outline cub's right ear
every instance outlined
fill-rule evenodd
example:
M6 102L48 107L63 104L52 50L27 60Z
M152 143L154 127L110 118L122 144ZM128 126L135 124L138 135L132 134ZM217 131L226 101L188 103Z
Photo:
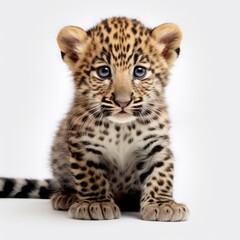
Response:
M61 51L61 54L64 61L70 68L73 71L74 67L79 59L84 50L86 46L88 41L88 37L86 32L82 29L78 27L70 26L66 27L64 27L59 33L57 39L58 44Z

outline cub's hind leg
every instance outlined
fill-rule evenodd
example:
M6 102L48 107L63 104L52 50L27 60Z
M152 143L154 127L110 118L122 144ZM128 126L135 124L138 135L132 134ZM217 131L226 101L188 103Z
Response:
M65 193L57 192L52 195L51 200L52 206L54 210L60 210L67 211L70 207L70 206L79 201L79 196L77 194L69 193Z

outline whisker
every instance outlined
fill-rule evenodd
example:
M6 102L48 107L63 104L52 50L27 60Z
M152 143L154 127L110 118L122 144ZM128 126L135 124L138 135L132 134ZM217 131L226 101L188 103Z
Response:
M71 116L68 121L68 130L67 128L68 135L67 133L68 139L69 139L73 129L78 133L80 129L80 127L83 128L88 122L88 124L94 119L91 115L89 112L95 110L95 112L98 111L99 107L99 105L93 105L95 106L88 107L84 113L82 114L80 113L83 113L79 111L75 111ZM77 129L74 129L78 122L82 121L87 115L86 121L83 121L82 124L78 124L78 125ZM75 116L77 116L76 119L74 119L73 123L72 121ZM92 119L90 118L92 117Z

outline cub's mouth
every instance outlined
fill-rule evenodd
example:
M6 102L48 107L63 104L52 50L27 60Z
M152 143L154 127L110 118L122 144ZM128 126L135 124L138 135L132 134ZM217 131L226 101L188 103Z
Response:
M115 112L117 113L114 113L110 116L108 118L110 121L118 123L125 123L130 122L136 119L136 117L129 111L123 108L124 109L120 109L122 110Z
M123 108L122 110L117 113L119 114L128 114Z

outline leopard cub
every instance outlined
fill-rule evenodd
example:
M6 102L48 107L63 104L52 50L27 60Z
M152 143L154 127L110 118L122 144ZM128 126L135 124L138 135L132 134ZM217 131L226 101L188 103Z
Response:
M164 96L164 90L168 82L169 71L179 54L182 35L180 29L174 24L163 24L151 30L135 19L121 18L114 18L104 20L88 31L72 26L64 27L60 32L57 38L63 61L67 64L72 73L75 86L75 96L71 107L65 118L61 123L52 148L51 159L51 164L54 177L48 184L51 188L50 196L53 208L57 210L67 210L70 217L77 219L93 220L114 219L120 217L120 210L140 211L142 219L153 221L183 221L188 219L188 208L183 204L176 203L173 199L173 183L174 173L173 154L170 148L169 137L169 122L166 102ZM45 186L45 190L49 187Z

